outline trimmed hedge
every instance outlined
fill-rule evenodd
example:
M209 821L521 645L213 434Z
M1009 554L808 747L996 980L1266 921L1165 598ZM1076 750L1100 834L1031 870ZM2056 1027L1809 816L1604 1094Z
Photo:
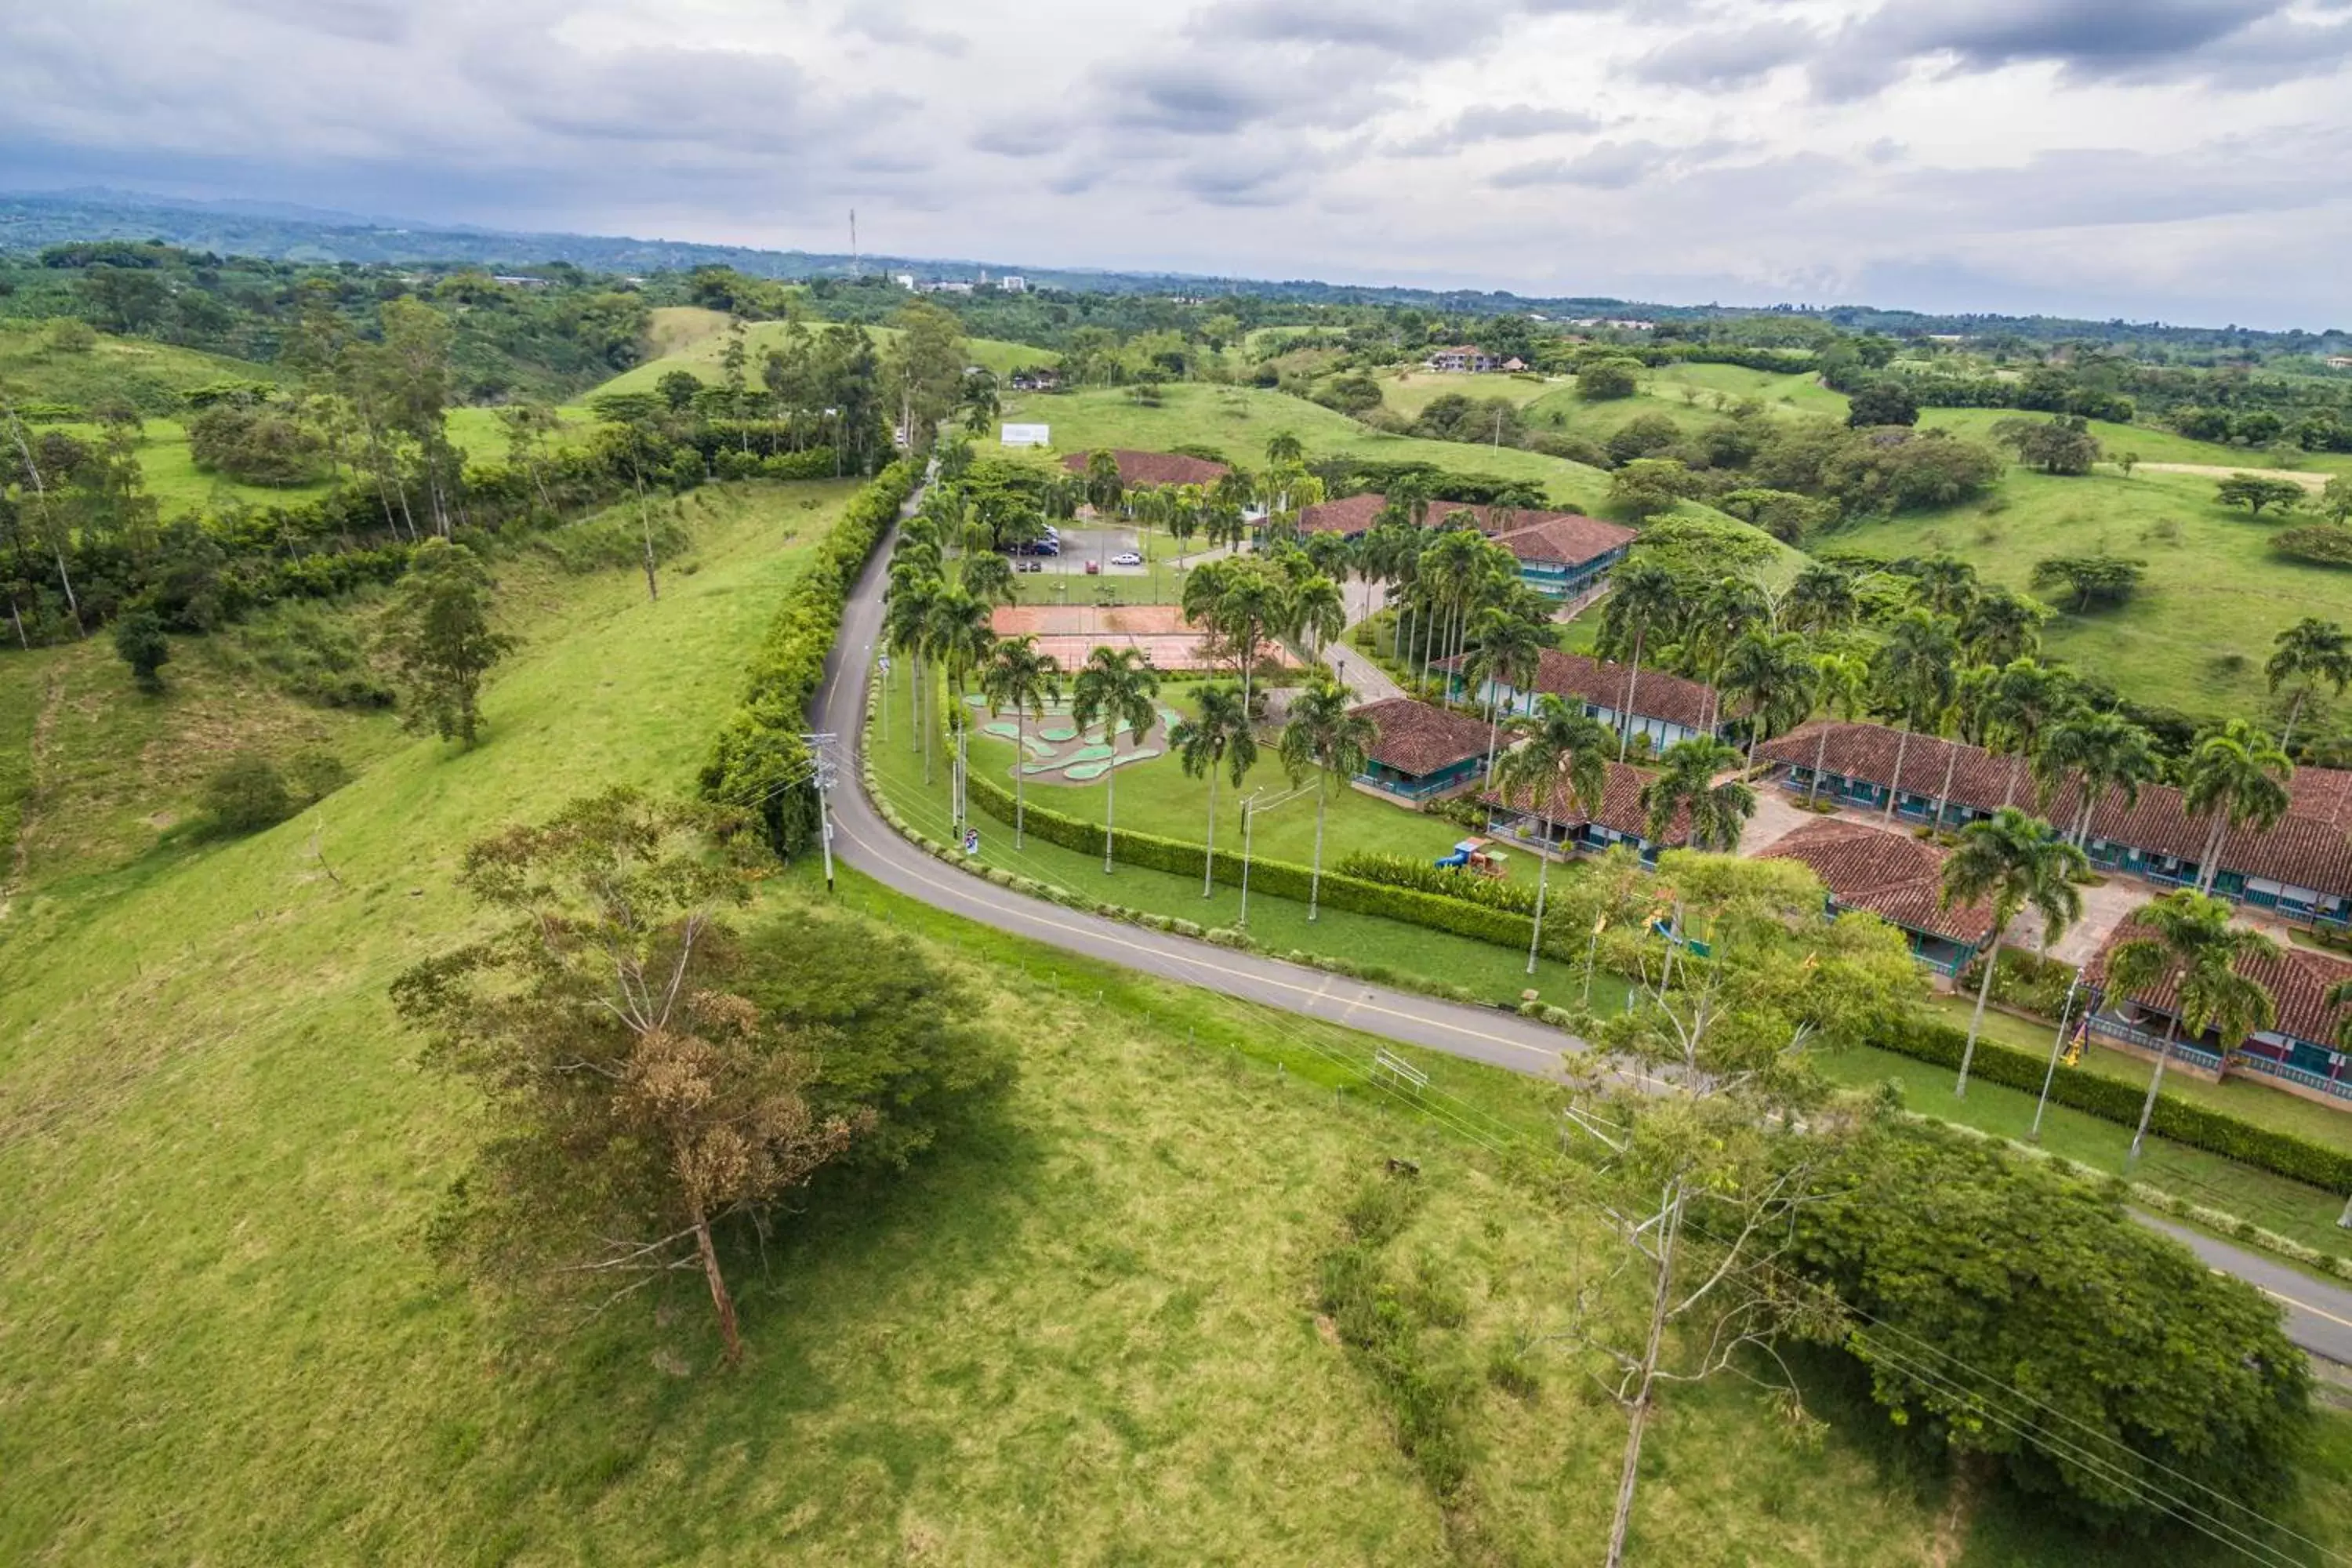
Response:
M894 524L918 480L919 465L905 458L891 465L850 500L839 519L789 589L752 658L742 700L719 731L698 779L705 798L743 809L757 819L771 847L785 860L813 841L816 825L812 792L796 785L806 777L808 757L801 739L848 595L877 543Z
M2150 1131L2177 1142L2334 1194L2352 1194L2352 1155L2161 1094L2150 1121ZM2051 1082L2052 1101L2124 1127L2136 1127L2146 1091L2118 1080L2062 1068ZM1918 1019L1871 1042L1878 1047L1957 1071L1968 1039L1963 1030ZM2048 1063L2044 1058L1979 1038L1972 1063L1971 1076L2038 1095Z
M1419 858L1359 851L1347 854L1338 862L1337 870L1352 879L1455 900L1486 908L1497 909L1533 917L1536 889L1505 879L1489 879L1467 869L1444 869Z
M1320 879L1320 903L1332 909L1387 918L1525 952L1533 932L1531 918L1443 896L1370 882L1327 869ZM1120 829L1114 837L1113 858L1149 869L1196 877L1202 875L1205 850L1201 845ZM1099 857L1103 849L1103 827L1031 805L1024 810L1026 831L1060 847ZM1255 890L1302 902L1308 899L1311 868L1253 856L1250 879ZM1014 801L1011 790L975 773L966 783L973 805L1009 825L1014 818ZM1232 886L1240 882L1241 862L1237 855L1219 854L1214 864L1213 879ZM1581 957L1557 950L1548 935L1543 951L1555 957Z

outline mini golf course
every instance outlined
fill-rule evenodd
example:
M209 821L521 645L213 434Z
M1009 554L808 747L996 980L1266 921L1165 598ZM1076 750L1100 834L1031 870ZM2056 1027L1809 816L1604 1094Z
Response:
M1091 784L1115 768L1147 763L1166 754L1165 734L1182 716L1166 706L1158 709L1158 722L1143 734L1135 735L1130 726L1122 721L1108 742L1081 735L1070 717L1070 705L1066 700L1048 704L1042 719L1033 720L1027 726L988 710L986 698L969 694L964 700L968 706L987 715L976 727L980 732L1020 744L1027 760L1021 764L1022 776L1045 783Z

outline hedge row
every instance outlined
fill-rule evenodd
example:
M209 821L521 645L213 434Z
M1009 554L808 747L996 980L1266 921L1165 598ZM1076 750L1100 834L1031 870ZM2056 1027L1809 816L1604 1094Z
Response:
M1534 926L1529 917L1425 892L1371 882L1327 869L1320 878L1319 902L1331 909L1387 918L1525 952ZM1149 869L1196 877L1202 875L1205 852L1202 845L1121 830L1114 836L1113 858ZM1027 832L1057 846L1097 856L1103 852L1103 827L1030 805L1024 814ZM1249 866L1252 888L1267 894L1303 902L1308 898L1312 870L1306 866L1254 856ZM1015 817L1013 792L976 773L966 781L972 804L1009 825ZM1214 862L1213 879L1232 886L1240 883L1241 861L1237 855L1221 853ZM1557 949L1548 934L1544 951L1553 956L1581 957Z
M698 778L705 798L745 810L757 819L775 853L788 859L813 840L816 823L812 792L803 787L810 762L801 737L837 632L846 598L877 543L887 534L916 483L920 468L909 459L893 463L855 496L786 593L752 659L743 698L719 733Z
M2169 1140L2332 1193L2352 1193L2352 1156L2168 1096L2159 1095L2149 1130ZM2051 1099L2059 1104L2127 1128L2137 1126L2145 1091L2130 1084L2077 1070L2062 1069L2052 1081ZM1871 1043L1882 1048L1957 1071L1968 1038L1962 1030L1917 1019ZM2046 1058L1980 1038L1971 1066L1970 1076L2039 1095L2047 1066Z
M1442 868L1425 860L1392 855L1358 851L1346 854L1336 865L1339 873L1354 879L1408 889L1532 917L1536 898L1535 887L1505 879L1489 879L1465 868Z

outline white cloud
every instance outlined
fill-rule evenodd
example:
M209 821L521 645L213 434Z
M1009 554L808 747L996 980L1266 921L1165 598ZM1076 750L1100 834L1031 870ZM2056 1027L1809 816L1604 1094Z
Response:
M1877 302L2041 308L2315 323L2340 313L2341 256L2351 252L2352 6L2342 0L1193 0L1115 11L1079 0L911 0L855 5L785 0L81 0L74 5L0 7L0 165L20 187L100 182L172 194L293 200L427 219L838 248L842 209L856 205L868 249L1056 263L1672 298L1813 299L1867 291Z

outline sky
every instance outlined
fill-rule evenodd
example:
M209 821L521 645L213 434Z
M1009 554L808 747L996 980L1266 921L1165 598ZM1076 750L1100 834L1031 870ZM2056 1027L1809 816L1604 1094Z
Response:
M867 252L1704 303L1835 302L2320 329L2352 324L2352 0L1166 0L1153 6L1069 0L80 0L0 7L0 190L106 185L172 195L293 202L404 219L844 251L853 206Z

